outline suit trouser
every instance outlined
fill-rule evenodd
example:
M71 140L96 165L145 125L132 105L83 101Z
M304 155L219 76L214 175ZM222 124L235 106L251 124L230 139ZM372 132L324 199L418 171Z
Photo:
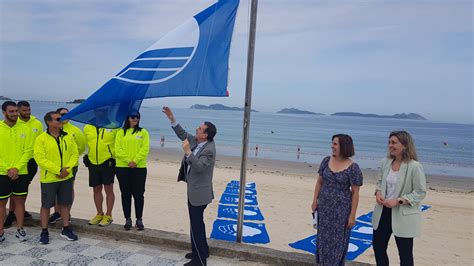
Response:
M382 213L377 230L374 230L373 235L373 247L375 255L376 261L377 266L389 266L389 260L387 252L388 243L392 233L392 209L384 207ZM399 254L401 266L410 266L414 265L413 254L413 238L404 238L395 236L395 239Z
M188 208L191 226L190 227L190 231L192 251L194 258L195 259L203 261L209 256L209 248L207 243L206 236L205 226L203 218L204 211L208 205L194 206L188 201Z
M122 204L124 216L126 219L131 217L131 206L132 196L133 196L135 208L135 214L137 219L142 218L144 203L145 181L146 183L147 168L136 168L120 167L116 167L116 172L117 178L119 182L121 193Z

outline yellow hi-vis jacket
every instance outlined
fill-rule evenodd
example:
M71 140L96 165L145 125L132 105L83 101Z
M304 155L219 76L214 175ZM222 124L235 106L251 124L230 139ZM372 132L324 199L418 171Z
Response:
M84 132L88 148L88 157L91 163L95 165L99 165L103 163L111 158L115 158L114 154L115 146L115 139L116 133L119 129L114 129L98 128L93 125L87 124L84 128Z
M32 158L33 150L33 140L31 132L29 128L23 124L17 123L11 127L2 120L0 123L0 175L7 175L9 169L14 168L18 169L20 175L24 175L28 174L27 165L28 161Z
M56 138L47 131L46 131L36 138L34 149L34 159L41 169L40 174L40 183L50 183L59 182L70 179L73 175L72 168L77 165L78 159L79 158L77 146L72 136L62 130L58 138ZM58 177L61 171L61 169L67 167L69 174L66 178L60 178Z
M123 129L120 129L117 133L115 143L116 167L128 167L129 162L133 161L137 164L137 168L147 168L147 158L149 151L150 142L149 141L149 134L147 130L142 128L140 131L133 133L134 128L130 128L125 131L125 135Z
M73 137L77 145L78 149L79 156L83 154L85 150L86 146L86 140L85 136L81 130L76 126L69 122L63 125L63 131L67 133Z
M30 114L30 119L26 122L18 118L17 123L23 124L29 127L32 132L33 142L33 146L35 140L43 131L43 126L41 122L35 116L31 115Z

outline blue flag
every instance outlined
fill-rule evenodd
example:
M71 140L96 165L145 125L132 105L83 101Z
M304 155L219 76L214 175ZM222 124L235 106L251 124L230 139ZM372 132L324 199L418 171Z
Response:
M229 55L230 47L239 0L220 0L170 32L142 53L81 104L69 112L63 119L69 119L84 123L107 128L116 128L122 125L126 117L139 109L143 99L148 98L179 96L206 96L223 97L227 96Z

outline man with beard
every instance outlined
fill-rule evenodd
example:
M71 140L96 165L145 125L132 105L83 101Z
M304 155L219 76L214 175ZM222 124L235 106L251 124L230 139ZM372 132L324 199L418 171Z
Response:
M43 127L41 122L34 117L31 113L31 108L29 102L25 101L19 101L17 104L19 119L16 121L21 124L25 124L31 130L32 136L32 141L33 145L37 136L43 132ZM10 227L15 220L15 216L14 212L15 208L15 202L12 200L10 200L9 209L9 213L5 221L4 227ZM30 184L37 172L38 167L33 157L28 162L27 168L29 180ZM24 218L31 218L31 214L25 210ZM25 195L25 202L27 197Z
M21 241L27 241L26 233L23 227L25 208L25 200L28 192L29 180L27 165L32 156L33 149L31 132L29 128L21 123L17 123L18 117L18 109L16 103L11 101L7 101L2 104L2 111L4 116L4 120L0 122L0 155L0 221L4 221L5 217L6 206L7 200L11 197L15 204L15 214L17 222L17 226L16 237ZM0 242L5 241L3 223L0 223Z

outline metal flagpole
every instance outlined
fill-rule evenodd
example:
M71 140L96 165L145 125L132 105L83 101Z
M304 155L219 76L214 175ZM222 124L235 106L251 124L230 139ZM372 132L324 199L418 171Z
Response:
M253 73L255 44L256 30L257 10L258 0L251 0L251 10L250 29L248 49L247 64L246 89L245 98L243 129L242 154L239 197L238 212L237 235L237 242L241 243L242 242L244 210L245 201L246 179L246 165L248 149L248 144L250 120Z

